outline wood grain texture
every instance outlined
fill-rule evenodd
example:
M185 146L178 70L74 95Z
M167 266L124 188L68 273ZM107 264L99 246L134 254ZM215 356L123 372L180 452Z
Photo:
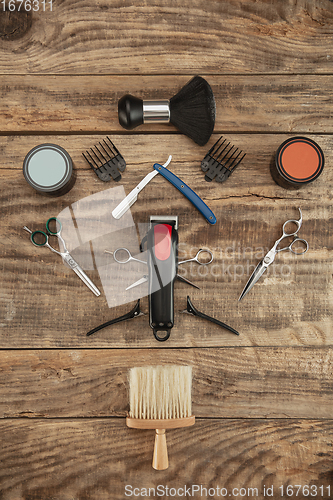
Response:
M53 0L53 12L0 11L0 268L1 276L0 299L0 500L123 500L125 484L153 488L160 484L178 488L198 484L208 488L225 487L230 498L237 498L231 488L245 488L245 498L266 498L264 487L274 487L273 499L282 498L280 487L295 484L317 487L317 498L328 499L333 490L332 451L332 273L332 100L332 66L333 2L329 0L238 1L140 0ZM141 301L142 316L106 329L88 339L86 332L99 324L128 312L135 304L136 296L124 296L124 283L141 273L139 269L100 271L112 258L103 252L131 242L135 250L151 214L179 215L180 256L191 257L202 245L212 249L215 261L209 269L185 265L181 272L202 288L196 291L182 283L175 284L175 324L169 341L163 345L155 341L148 323L148 301L144 292ZM48 217L68 212L76 217L76 202L92 195L101 197L95 211L108 217L116 186L128 193L152 168L152 163L165 161L170 153L174 158L169 168L202 197L218 218L217 224L211 228L185 198L163 179L155 177L132 208L133 226L73 249L74 255L103 293L98 299L49 250L34 248L22 227L42 228ZM127 374L130 367L158 363L189 364L193 366L193 412L196 416L196 426L167 432L170 468L159 474L151 468L154 432L126 428L125 419L128 408ZM142 98L171 98L195 73L204 76L212 86L217 105L215 133L206 147L200 148L170 125L145 125L127 133L118 123L117 102L127 91ZM72 155L77 177L75 187L61 198L44 198L29 188L22 175L22 161L31 147L48 142L60 144ZM298 191L286 191L274 183L268 170L274 153L287 136L306 135L323 147L326 163L322 177ZM236 301L255 265L280 235L283 221L298 215L298 206L304 211L300 236L309 240L309 253L298 258L284 252L241 304ZM205 182L199 163L210 146L222 134L248 155L224 185ZM108 134L126 158L127 166L120 184L102 185L80 154ZM229 324L241 332L238 337L210 323L183 313L188 294L198 309ZM83 238L77 219L72 233ZM222 498L206 492L196 498Z
M333 6L329 0L323 0L315 2L286 0L278 3L268 0L241 2L233 0L228 2L196 0L177 0L167 3L162 0L132 3L128 0L113 2L90 0L53 0L53 11L29 13L27 20L24 12L9 19L9 13L1 13L0 35L1 73L102 74L173 74L198 72L213 73L331 73L332 59L329 49L332 37Z
M229 496L234 489L246 488L247 498L264 498L264 487L273 487L273 499L281 498L280 485L286 488L288 484L312 485L318 487L323 486L324 495L317 498L329 499L327 486L332 485L332 442L333 426L332 421L300 420L285 419L279 420L219 420L209 419L197 420L194 427L168 431L169 470L156 472L151 467L154 438L154 431L145 431L126 428L124 419L44 421L40 420L29 421L20 419L16 421L2 421L0 427L4 449L1 455L0 486L3 500L80 499L109 500L125 499L125 486L130 484L133 488L156 488L160 485L178 489L198 485L208 489L219 487L220 493L208 497L204 492L194 493L194 498L221 498L221 488L226 488ZM151 492L151 498L169 498L165 495L158 497ZM247 488L258 488L257 496Z
M245 159L224 185L204 182L200 164L203 154L198 146L186 147L187 137L167 135L155 142L145 136L114 136L114 142L124 155L128 164L121 181L127 194L152 168L152 163L176 152L170 168L202 197L214 212L218 220L216 226L209 226L192 205L163 179L157 178L142 192L131 210L134 223L141 227L152 214L179 214L179 257L189 258L205 245L213 251L215 260L210 267L200 269L194 265L183 266L181 273L200 286L200 291L181 283L175 285L175 324L169 343L174 346L275 345L332 345L332 231L331 185L332 180L330 136L312 136L322 147L326 156L326 166L321 177L312 184L298 191L287 191L275 184L269 172L269 164L273 153L286 136L244 135L227 135L231 142L248 153ZM2 347L157 347L148 323L148 300L143 298L141 307L145 315L103 330L87 340L85 334L97 325L128 312L134 305L135 295L128 297L128 304L109 307L106 298L118 291L111 286L126 288L119 279L123 276L131 283L136 280L124 269L119 277L111 268L110 283L97 300L74 274L62 264L61 259L45 249L35 248L22 228L24 224L33 229L42 228L48 217L56 215L81 198L97 193L105 194L104 203L109 201L109 185L102 184L85 163L80 153L97 142L93 136L48 137L49 141L63 146L70 152L77 170L77 181L71 192L61 198L48 198L35 193L26 183L20 170L26 152L43 139L43 137L6 137L3 143L3 162L0 171L3 187L1 200L3 217L1 228L2 304ZM237 301L249 275L263 255L280 235L283 222L291 217L298 217L298 205L302 208L304 220L300 235L309 241L310 249L306 255L296 257L284 252L241 304ZM206 321L181 313L185 308L188 294L198 309L236 328L241 334L239 338ZM88 267L87 275L103 290L98 271ZM108 239L104 247L115 251L120 241ZM120 247L128 244L126 237Z
M53 418L62 417L99 417L126 416L129 409L129 396L128 373L131 367L172 364L193 366L192 399L192 414L197 417L232 418L331 418L333 407L331 395L333 382L332 378L333 352L325 348L243 348L236 347L220 349L162 349L140 350L127 349L115 350L75 350L3 351L0 362L2 400L0 406L0 418L35 417Z
M1 132L14 133L65 133L74 132L113 133L121 131L125 133L118 121L118 101L125 93L130 93L142 99L169 99L179 91L190 79L193 75L175 75L155 76L76 76L2 75L0 82L0 96ZM201 74L211 85L216 101L216 117L215 132L310 133L332 133L333 129L331 114L333 95L333 75L315 75L209 75ZM134 129L131 134L170 132L176 133L176 129L172 125L146 124ZM193 143L188 139L188 147Z

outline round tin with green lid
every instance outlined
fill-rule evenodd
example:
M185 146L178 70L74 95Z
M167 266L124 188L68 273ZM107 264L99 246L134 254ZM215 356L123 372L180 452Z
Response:
M59 196L67 193L73 187L75 180L73 169L72 159L66 150L59 146L54 144L43 144L33 148L26 156L23 163L23 173L30 186L40 193L48 195Z
M271 164L271 174L276 183L285 188L290 189L297 189L317 179L322 172L324 165L324 155L319 145L314 141L305 137L300 136L289 138L280 145Z

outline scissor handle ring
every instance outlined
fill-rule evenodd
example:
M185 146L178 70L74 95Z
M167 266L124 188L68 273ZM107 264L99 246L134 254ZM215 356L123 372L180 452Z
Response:
M31 233L31 240L34 245L38 247L40 247L45 246L48 242L48 237L46 233L40 230L38 230ZM41 243L39 243L36 241L35 240L35 235L43 235L43 236L45 239L45 241Z
M290 219L292 220L287 220L283 225L283 236L285 237L289 236L293 236L297 234L301 226L301 222L302 221ZM285 229L288 223L289 224L291 223L296 224L297 228L295 231L291 232L287 232Z
M201 265L206 265L210 264L213 260L213 253L208 249L200 249L197 253L194 260ZM211 257L209 261L207 262L203 262L199 259L199 255L203 253L208 253L210 256Z
M288 247L291 252L296 255L300 255L304 254L308 251L309 247L309 245L307 241L303 239L299 238L295 238ZM296 252L298 251L293 250L293 246L296 242L300 242L304 244L305 246L305 248L301 251Z
M113 257L116 262L120 264L125 264L129 262L132 258L130 253L128 249L123 247L115 250L113 254ZM128 256L129 257L125 260L119 260L116 256L117 252L119 252L120 251L125 251L125 252Z
M62 225L60 221L60 220L55 217L50 217L46 223L46 228L49 234L52 235L56 235L60 234L60 233L62 229ZM51 231L49 225L51 221L54 221L59 224L59 229L55 232Z

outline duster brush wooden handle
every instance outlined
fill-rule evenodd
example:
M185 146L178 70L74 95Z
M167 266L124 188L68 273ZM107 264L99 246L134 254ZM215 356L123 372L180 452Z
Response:
M166 439L166 434L165 429L156 429L154 449L152 467L156 470L166 470L169 466L167 446Z
M130 410L129 415L126 419L126 425L131 428L138 429L155 429L155 440L152 467L156 470L166 470L169 464L166 437L166 429L173 429L191 426L195 424L195 416L191 414L191 390L192 368L188 366L167 365L163 366L137 367L131 369L129 378L130 386Z

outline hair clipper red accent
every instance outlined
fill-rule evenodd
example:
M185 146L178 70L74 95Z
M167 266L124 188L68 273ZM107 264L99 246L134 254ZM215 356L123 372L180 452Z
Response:
M148 258L149 280L149 305L150 325L157 340L164 341L169 338L171 329L174 325L174 282L177 274L178 250L178 216L150 216L150 228L147 237ZM157 334L162 331L167 333L162 337Z

